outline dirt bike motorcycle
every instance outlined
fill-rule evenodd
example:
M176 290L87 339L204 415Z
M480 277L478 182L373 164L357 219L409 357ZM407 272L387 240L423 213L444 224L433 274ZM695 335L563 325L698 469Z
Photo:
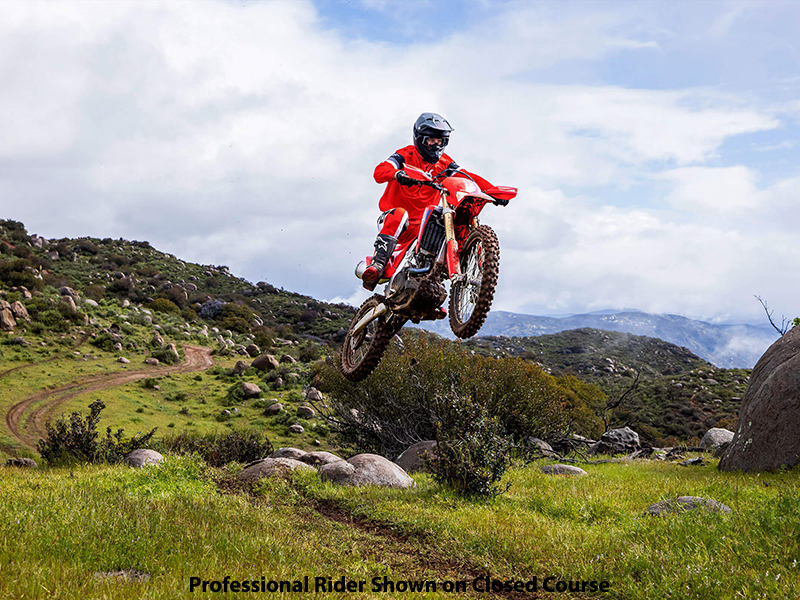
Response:
M479 223L478 216L486 204L506 205L517 193L516 187L496 186L484 191L464 172L444 173L434 179L422 170L406 165L404 169L407 175L439 192L439 203L428 206L423 214L417 236L405 240L401 237L379 283L387 283L384 295L376 294L364 302L353 317L343 342L339 371L348 379L355 382L365 379L378 365L391 339L409 321L415 324L432 317L447 298L446 279L450 282L449 318L452 331L457 337L465 339L475 335L481 328L491 307L499 272L499 241L491 227ZM368 257L356 267L356 276L360 279L372 257Z

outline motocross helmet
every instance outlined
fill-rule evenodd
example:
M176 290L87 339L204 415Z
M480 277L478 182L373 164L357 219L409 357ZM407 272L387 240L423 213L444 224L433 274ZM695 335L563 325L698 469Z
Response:
M449 123L441 115L434 113L423 113L416 121L413 128L414 140L414 145L424 160L429 163L436 163L441 157L449 141L449 137L453 129ZM437 138L442 139L440 143L429 145L427 140L431 138Z

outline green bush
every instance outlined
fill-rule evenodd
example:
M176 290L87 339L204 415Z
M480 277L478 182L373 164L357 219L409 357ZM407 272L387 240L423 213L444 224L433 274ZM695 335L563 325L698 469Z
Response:
M248 463L268 456L272 453L273 447L270 441L260 433L252 430L235 430L225 434L200 434L193 432L183 432L177 435L166 437L159 444L165 451L178 454L198 453L209 465L220 467L231 462L237 462Z
M146 447L156 430L155 428L143 436L123 439L123 428L112 434L109 426L106 431L106 437L98 440L97 425L100 419L100 412L106 407L99 398L89 405L90 413L85 419L79 412L74 412L68 417L60 417L53 426L48 420L46 424L46 437L37 442L37 450L47 463L54 466L86 462L91 463L118 463L130 452L136 449Z
M166 298L157 298L147 305L147 308L154 311L163 313L180 314L181 310L179 306L172 301Z

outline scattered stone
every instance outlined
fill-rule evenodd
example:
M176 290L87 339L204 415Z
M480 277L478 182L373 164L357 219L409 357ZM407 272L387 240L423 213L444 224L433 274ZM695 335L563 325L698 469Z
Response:
M690 496L683 496L673 500L666 500L655 503L648 507L645 512L648 514L656 516L665 516L669 514L680 513L686 511L698 509L704 509L710 512L715 512L732 513L731 508L712 499Z
M303 426L299 424L294 424L289 427L289 431L296 434L300 434L304 432L305 430Z
M313 419L316 414L313 408L309 406L300 406L297 410L298 417L306 419Z
M241 387L245 400L246 399L254 398L259 396L263 391L255 384L247 382L242 382Z
M68 296L62 296L62 303L66 304L67 310L70 314L77 314L77 307L74 301L72 296L66 295Z
M239 479L244 480L256 480L265 477L289 477L291 473L297 470L304 470L313 471L314 469L306 463L290 458L277 458L269 457L250 464L239 474Z
M329 452L321 451L305 453L299 460L314 467L318 467L324 465L344 460L342 458Z
M277 360L272 354L266 354L256 358L253 362L251 366L255 368L260 371L271 371L276 369L280 366Z
M263 414L266 416L273 416L278 414L284 410L284 406L280 403L274 403L266 408Z
M9 304L5 300L0 300L0 330L5 331L12 331L16 326L16 320L15 320Z
M165 342L163 338L157 333L155 333L151 341L151 345L156 346L160 348L162 348L165 346Z
M702 457L699 456L694 458L682 461L676 464L680 466L688 467L689 466L702 466L705 464Z
M25 306L19 301L16 301L10 305L10 309L14 317L17 322L22 321L30 322L31 319L27 310Z
M245 349L246 353L251 357L256 357L260 355L261 351L259 347L255 344L249 344Z
M434 455L437 442L433 440L427 440L414 444L401 453L394 462L403 469L407 473L417 472L424 470L424 463L425 457L432 458Z
M540 469L542 473L550 475L559 475L580 476L587 475L587 472L578 467L562 464L554 464L541 467Z
M712 428L704 435L699 445L702 448L706 448L710 450L715 450L725 443L730 443L734 436L734 432L721 428Z
M297 361L292 356L288 354L284 354L280 359L280 363L285 364L296 364Z
M99 304L95 301L91 299L86 299L82 301L84 302L83 303L87 305L95 308L99 306Z
M76 299L80 297L78 293L72 288L67 286L63 286L58 289L60 296L68 296Z
M159 364L159 360L155 358L151 357L147 357L144 361L145 364L153 366L158 366Z
M288 448L280 448L272 453L269 457L272 458L288 458L296 460L301 460L304 455L308 454L304 451L296 448L286 447Z
M6 461L5 466L11 467L30 468L37 468L38 466L34 459L28 458L18 458L14 457L16 458L11 458Z
M163 456L157 451L149 449L137 449L127 454L123 460L126 464L136 468L142 468L148 465L152 465L160 463L164 460Z
M591 453L616 454L624 453L628 454L640 449L640 443L638 434L628 427L626 427L607 431L602 435L600 440L591 447Z
M327 464L320 468L320 474L323 480L328 480L340 485L365 486L373 485L382 487L405 488L415 487L416 484L403 469L396 464L381 456L372 454L359 454L346 461L339 461Z
M239 360L236 364L232 370L230 371L229 375L241 375L250 365L244 361Z
M306 393L306 399L313 402L321 402L323 399L323 395L319 390L314 387L309 387Z
M144 583L150 580L151 575L142 571L134 569L127 569L125 570L106 572L95 572L93 575L96 580L101 581L111 580L115 583Z
M550 444L538 438L526 438L526 445L530 450L536 449L546 456L554 456L555 452Z

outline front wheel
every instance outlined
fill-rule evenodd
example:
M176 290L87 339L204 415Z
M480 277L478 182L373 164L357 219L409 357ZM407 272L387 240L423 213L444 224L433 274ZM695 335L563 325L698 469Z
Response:
M457 337L465 339L475 335L481 328L491 307L499 272L499 244L496 234L489 226L481 225L469 234L460 253L460 267L463 278L452 284L450 297L449 312L451 329Z
M373 320L357 334L353 335L353 327L370 311L378 306L385 299L379 295L374 295L363 303L352 319L343 343L341 357L340 370L343 376L350 381L357 382L361 381L370 375L380 362L381 358L393 336L401 328L404 321L400 322L396 317L379 317Z

